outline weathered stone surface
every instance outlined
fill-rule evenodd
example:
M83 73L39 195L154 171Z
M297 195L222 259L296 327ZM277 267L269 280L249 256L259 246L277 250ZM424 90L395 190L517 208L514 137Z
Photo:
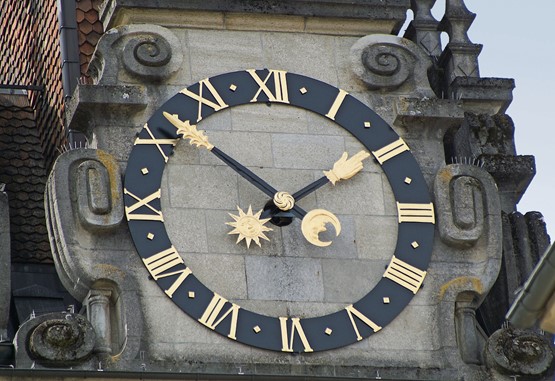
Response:
M436 209L438 220L438 226L441 239L448 245L461 248L473 246L485 234L491 234L490 228L491 224L500 225L499 216L500 205L495 183L491 177L483 170L477 167L468 165L449 165L438 172L434 186L434 191L436 195Z
M517 375L524 377L531 377L545 379L552 375L555 368L555 351L552 345L547 338L531 331L509 328L504 328L495 332L488 340L485 354L488 365L497 372L501 374L510 376Z
M426 53L410 41L398 37L387 35L371 35L360 38L352 47L350 52L353 71L371 90L391 91L396 90L401 93L410 93L420 96L433 96L427 77L427 70L431 65L431 61Z
M14 341L16 345L16 359L18 368L45 367L67 367L71 366L83 369L90 369L91 363L86 360L92 357L96 336L94 330L89 321L81 315L70 313L51 313L37 317L26 322L21 326Z
M132 310L134 302L137 297L137 286L133 277L129 277L126 272L129 268L128 257L134 255L129 237L124 227L119 224L121 220L122 200L121 183L119 167L113 158L104 152L88 149L70 150L59 157L55 163L47 184L46 203L47 225L51 239L51 246L58 274L66 289L78 300L87 303L90 290L107 290L111 292L107 299L105 309L110 323L99 323L95 318L92 322L94 327L104 326L108 329L110 352L117 353L126 348L124 358L135 355L142 327L140 310ZM107 172L102 184L91 189L86 182L75 181L81 164L94 162L94 167ZM87 200L91 191L95 192L94 198L101 200L110 199L109 210L95 211L87 201L85 205L79 205L79 194ZM106 236L110 237L113 243L105 246ZM83 208L87 211L88 219L82 218ZM107 219L95 217L106 213ZM133 331L127 330L129 326L135 327ZM119 194L113 192L119 189ZM98 319L107 319L102 316Z

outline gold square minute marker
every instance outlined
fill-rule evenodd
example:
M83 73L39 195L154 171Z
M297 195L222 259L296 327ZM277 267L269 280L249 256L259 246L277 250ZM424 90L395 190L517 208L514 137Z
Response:
M419 246L418 242L417 241L413 241L411 244L411 245L413 248L414 249L418 248Z
M234 84L231 84L229 87L230 90L234 92L237 88L238 87Z
M370 128L371 127L371 123L369 121L365 121L364 123L364 127L366 128Z
M253 326L253 331L258 334L260 331L261 333L261 329L258 325L254 327Z
M407 184L411 184L412 180L410 177L405 177L404 182Z
M385 304L389 304L390 302L390 298L388 297L383 297L383 303Z
M147 237L149 240L153 240L154 236L154 234L149 232L147 235Z
M333 331L332 329L328 327L328 328L325 329L325 334L329 336L331 335Z
M148 174L149 172L148 168L145 167L141 169L141 173L144 175Z
M195 297L195 293L194 291L190 291L188 292L188 296L190 299L194 299Z
M301 87L299 91L302 93L300 94L304 94L308 92L308 91L305 87Z

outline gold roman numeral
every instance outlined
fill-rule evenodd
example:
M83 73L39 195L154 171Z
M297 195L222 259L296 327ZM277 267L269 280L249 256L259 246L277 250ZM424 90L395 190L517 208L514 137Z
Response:
M393 256L393 257L383 276L404 287L416 294L421 286L426 275L426 271L421 270Z
M159 199L161 194L160 189L151 194L144 198L141 198L135 195L126 189L124 189L124 194L128 195L138 201L131 206L125 208L126 214L128 221L132 220L155 221L164 221L163 216L161 211L157 209L150 205L150 202L157 198ZM156 214L148 214L132 213L143 205L153 211Z
M184 263L182 259L173 246L158 253L154 254L147 258L142 260L150 273L155 280L173 274L162 274L167 270L177 265Z
M287 325L288 317L279 317L281 330L282 342L282 351L287 352L293 352L293 345L296 332L297 333L304 347L304 352L313 352L313 349L311 348L300 322L300 318L291 318L291 327L290 334L288 334Z
M199 320L199 322L213 330L229 315L231 314L231 323L228 337L236 341L236 332L238 317L240 306L233 303L229 309L222 314L221 318L217 319L222 311L224 306L228 301L228 300L215 293L208 306Z
M204 79L199 82L199 93L197 94L192 92L187 89L184 89L179 92L193 99L198 101L198 109L197 122L202 119L202 106L203 104L211 108L215 111L218 111L224 108L228 107L214 87L210 82L209 79ZM210 100L203 97L203 91L205 87L215 100L216 102Z
M398 218L399 223L405 222L409 222L430 223L434 224L435 222L434 208L432 203L426 203L422 204L416 203L403 203L397 202Z
M180 270L169 273L158 275L158 279L161 278L175 275L179 274L179 275L170 288L166 289L164 292L172 299L175 292L192 272L189 268L185 268Z
M270 70L267 76L263 80L257 75L255 70L249 69L247 71L256 82L258 84L259 88L255 95L251 100L251 102L256 102L259 95L262 91L268 97L269 102L274 102L289 103L288 95L288 91L286 77L286 71L278 70ZM273 76L275 93L272 93L270 89L266 85L271 76L272 78Z
M372 152L380 164L382 164L386 161L402 153L402 152L410 150L402 138L399 139L377 150Z
M153 134L147 124L145 124L144 127L151 139L137 137L137 138L134 144L137 145L155 145L162 156L167 164L168 156L164 152L161 145L170 145L175 146L179 139L161 139L155 138Z
M339 92L330 109L326 115L324 115L332 120L335 120L335 117L341 105L345 98L348 94L347 92L339 88Z
M366 316L359 311L351 305L345 308L347 312L354 330L356 334L357 340L358 342L364 338L360 334L356 323L354 317L355 316L369 327L375 332L379 331L382 327L378 325L371 320Z

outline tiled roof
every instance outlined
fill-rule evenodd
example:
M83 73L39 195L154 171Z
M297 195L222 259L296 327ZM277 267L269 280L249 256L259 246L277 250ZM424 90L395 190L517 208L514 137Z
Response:
M44 159L40 146L40 140L36 125L34 112L31 107L21 106L20 102L10 102L7 96L0 94L0 183L5 183L10 210L10 225L12 262L30 262L51 263L52 259L45 221L44 206L44 191L47 178ZM18 96L27 102L27 95Z
M82 76L81 81L88 83L90 82L90 78L87 73L89 64L99 39L103 33L103 26L99 18L99 8L103 0L78 0L76 3L76 17L78 29L78 40L80 52L80 67Z

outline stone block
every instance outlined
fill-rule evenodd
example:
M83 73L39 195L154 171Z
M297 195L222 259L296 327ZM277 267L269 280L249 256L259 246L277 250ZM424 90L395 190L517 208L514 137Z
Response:
M238 199L236 191L229 191L236 188L237 178L235 172L226 165L218 166L201 165L197 166L174 165L169 168L168 178L172 185L169 190L169 206L174 207L216 209L228 209L232 206L237 204Z
M188 253L183 256L186 264L189 266L197 278L210 289L230 300L247 299L247 286L246 282L247 276L245 272L245 262L243 256L228 254L210 254Z
M333 65L328 64L334 59L334 41L332 36L319 35L315 34L296 34L268 32L262 34L261 42L263 47L264 63L270 68L285 70L293 72L298 72L302 62L303 74L323 81L333 85L337 85L337 75Z
M253 299L268 300L313 301L322 301L324 296L323 278L321 262L317 259L301 258L267 257L249 256L245 260L248 276L247 282L249 298Z
M162 209L164 216L166 229L172 243L183 256L187 253L204 253L208 251L207 235L206 233L207 229L205 215L204 211L197 209L189 209L165 207L164 202L162 202Z
M344 141L343 137L337 136L294 135L286 134L272 134L272 145L274 153L274 162L276 167L281 168L316 169L327 170L332 168L334 162L340 158L345 149Z
M221 31L212 30L189 30L188 53L191 64L192 78L200 79L235 70L243 70L247 68L259 68L264 66L262 44L260 34L249 32Z
M387 265L387 261L350 260L349 261L331 258L322 260L325 296L325 301L337 303L353 303L360 299L370 291L378 282L382 278L384 270Z
M305 25L305 18L301 16L291 16L255 14L257 15L242 13L230 13L226 15L225 22L227 28L234 30L265 31L279 30L281 32L303 32Z
M397 240L398 222L396 217L390 216L355 216L356 236L356 245L358 254L358 258L362 259L379 260L387 260L391 259L394 252Z
M345 129L339 125L329 119L322 116L316 113L308 112L308 133L314 135L326 135L351 137L352 135Z
M355 215L362 214L383 215L385 211L382 179L380 174L363 172L348 180L340 182L332 187L323 187L317 191L317 197L319 204L324 207L326 206L336 214L353 214Z
M273 166L272 149L270 135L265 133L226 131L210 131L209 135L211 144L213 144L226 154L244 166L269 167ZM212 153L204 149L199 152L201 164L209 164L218 165L225 163Z
M285 133L307 133L307 119L314 114L303 109L280 104L269 104L265 105L257 104L249 104L235 107L231 109L231 119L233 123L233 131L239 131Z

